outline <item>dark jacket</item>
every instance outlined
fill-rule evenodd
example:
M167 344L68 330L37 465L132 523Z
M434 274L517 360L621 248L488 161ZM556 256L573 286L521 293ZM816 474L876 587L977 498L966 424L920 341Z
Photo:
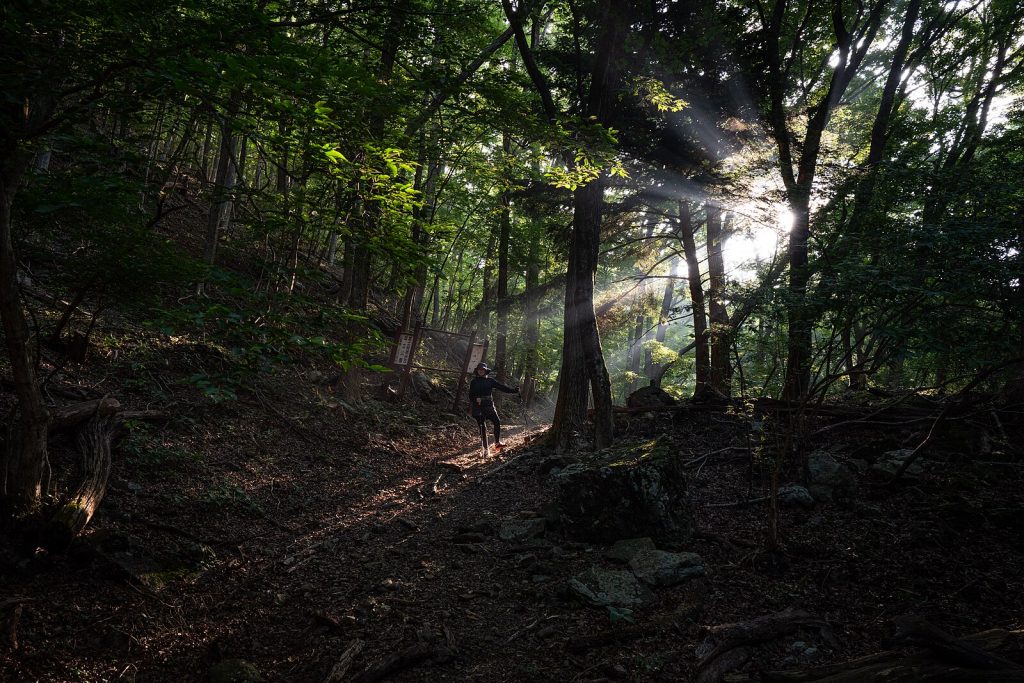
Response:
M471 381L469 387L469 398L471 405L489 404L493 403L492 393L494 389L507 393L518 393L519 389L509 387L490 377L482 377L476 376ZM478 403L477 399L482 399Z

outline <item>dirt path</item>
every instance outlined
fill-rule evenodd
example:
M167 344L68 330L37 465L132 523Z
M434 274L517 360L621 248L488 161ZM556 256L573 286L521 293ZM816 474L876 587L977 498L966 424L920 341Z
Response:
M701 652L704 625L738 621L796 606L832 623L830 640L802 632L760 648L746 670L830 661L877 651L889 617L910 613L925 614L953 633L992 627L1020 628L1024 602L1018 579L1024 556L1014 510L1024 509L1018 471L974 473L951 489L946 473L893 492L864 482L853 504L786 509L782 519L787 551L779 563L764 564L754 550L763 537L764 508L707 506L760 494L761 480L750 481L749 458L721 449L739 444L736 430L717 416L654 426L684 458L718 451L693 475L693 502L702 534L688 548L704 557L708 576L658 591L654 602L632 615L642 632L611 611L584 606L567 594L566 580L602 560L603 548L565 540L557 530L521 540L502 540L500 530L507 521L544 518L553 495L552 482L536 470L548 454L529 441L540 429L516 430L503 454L481 459L472 422L455 416L399 411L365 414L358 420L304 420L298 406L287 412L303 429L286 428L273 414L206 411L193 427L154 434L140 454L125 448L115 468L111 493L92 529L91 544L102 551L10 561L5 595L28 598L20 621L18 650L0 655L0 679L16 681L205 681L218 661L245 659L268 681L323 681L347 648L360 641L349 676L399 653L418 656L388 680L518 681L689 680ZM619 441L625 449L652 435L627 434ZM189 569L171 568L185 556Z

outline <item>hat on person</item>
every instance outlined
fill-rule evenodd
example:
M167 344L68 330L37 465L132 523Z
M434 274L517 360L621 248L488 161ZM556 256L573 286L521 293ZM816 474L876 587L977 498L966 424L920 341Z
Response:
M481 369L485 370L485 372L490 373L492 369L488 367L486 363L482 362L481 362L479 363L478 363L474 371L474 372Z

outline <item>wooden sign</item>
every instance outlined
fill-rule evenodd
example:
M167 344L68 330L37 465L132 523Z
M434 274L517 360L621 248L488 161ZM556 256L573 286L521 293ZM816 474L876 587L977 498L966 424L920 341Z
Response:
M409 365L412 353L414 337L413 333L402 332L398 335L394 349L392 363L399 366L404 366Z
M472 344L470 353L468 355L468 362L464 370L467 373L472 373L477 365L482 361L486 350L486 344L483 342L476 342Z

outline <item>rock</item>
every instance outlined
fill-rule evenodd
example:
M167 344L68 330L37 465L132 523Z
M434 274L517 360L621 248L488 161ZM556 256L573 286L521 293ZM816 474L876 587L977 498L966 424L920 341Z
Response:
M439 385L435 380L425 373L421 371L414 371L411 375L411 383L416 394L424 401L428 403L437 403L443 400L446 396L446 390Z
M528 519L512 519L504 521L499 530L499 538L504 541L514 542L527 540L543 534L545 529L545 521L541 518L532 518Z
M227 659L213 665L210 669L209 674L210 683L264 683L265 679L259 672L255 665L243 659Z
M894 476L914 451L911 449L899 449L897 450L889 451L881 455L876 463L871 466L871 471L884 475L890 478ZM915 478L919 477L925 473L925 467L919 456L907 469L903 476L911 478Z
M537 555L533 553L525 553L521 554L517 554L514 559L515 566L519 569L529 569L537 565L538 561Z
M686 541L692 533L693 524L686 498L688 477L679 458L671 454L649 455L627 460L619 453L606 456L604 461L570 465L555 476L558 491L557 498L564 532L571 538L605 544L609 544L617 540L649 536L658 544L678 544Z
M654 586L672 586L694 577L703 575L705 571L703 561L699 555L692 553L675 553L651 549L640 551L630 560L629 564L633 572L641 581Z
M488 540L485 534L477 532L465 532L457 534L453 537L453 543L458 544L469 544L482 543Z
M620 664L616 664L612 666L609 666L606 670L609 677L616 680L626 680L628 677L628 672L625 667Z
M569 580L568 585L571 592L590 604L598 607L613 606L625 607L646 604L654 599L654 595L647 587L640 583L632 572L624 570L608 570L594 566Z
M627 398L626 405L631 408L656 408L672 406L677 404L676 399L659 387L655 386L652 380L651 385L638 389L630 394Z
M856 479L854 473L847 467L835 459L828 451L813 451L808 458L808 491L816 501L829 501L852 498L856 487Z
M554 455L544 459L536 468L537 474L542 476L557 472L572 464L578 463L580 459L567 455Z
M810 508L814 505L815 500L807 488L794 484L783 486L778 489L778 500L779 504L787 506Z
M655 550L656 546L652 539L648 537L626 539L616 541L611 548L604 553L605 557L616 562L627 563L638 553L643 550Z
M541 507L539 512L541 516L547 523L549 528L558 526L560 522L560 510L556 501L546 501Z

